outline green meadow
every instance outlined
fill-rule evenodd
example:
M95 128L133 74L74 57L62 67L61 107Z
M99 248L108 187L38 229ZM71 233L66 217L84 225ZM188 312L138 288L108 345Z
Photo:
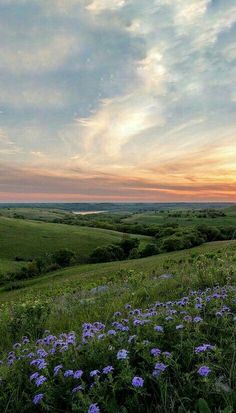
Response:
M27 219L17 219L0 217L0 275L7 271L15 270L24 264L23 263L43 255L52 253L61 248L67 248L73 250L81 261L85 260L95 247L119 242L122 238L123 234L115 231L111 231L104 229L82 227L26 220ZM145 244L149 239L149 237L135 235L135 238L140 238L141 244ZM21 259L22 263L16 263L16 257Z
M119 243L124 237L123 233L101 228L45 222L51 219L51 212L45 213L42 221L36 220L37 210L33 219L0 217L0 271L3 275L7 272L19 269L30 260L52 253L63 247L77 252L80 262L60 269L23 279L2 282L0 289L0 411L6 413L87 413L93 411L104 413L230 413L236 411L236 388L235 329L236 309L235 292L236 270L236 239L208 242L196 247L135 259L89 264L82 263L95 248ZM140 238L140 249L156 240L152 237L125 233L125 238ZM224 216L214 218L227 227L235 212L232 207ZM138 214L130 214L129 218L120 215L118 219L140 219ZM108 213L105 219L116 222L117 216ZM104 219L91 216L90 221ZM140 215L148 218L151 214L147 212ZM208 218L198 218L203 223ZM16 257L25 260L17 262Z

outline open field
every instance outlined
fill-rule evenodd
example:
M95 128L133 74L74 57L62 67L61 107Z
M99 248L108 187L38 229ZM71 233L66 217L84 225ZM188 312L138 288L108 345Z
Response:
M0 274L2 269L13 270L16 268L15 258L20 257L23 261L27 261L45 254L49 254L61 248L67 248L73 250L81 261L87 258L91 251L98 246L114 243L118 243L122 238L123 234L118 232L101 229L82 227L40 222L18 219L0 217ZM149 237L134 235L141 240L141 244L145 244L150 238Z
M20 217L25 219L52 222L56 219L58 219L63 218L66 214L70 214L70 212L65 211L58 209L37 208L29 207L24 207L20 208L14 207L10 207L12 208L0 208L0 216L11 218Z
M134 214L122 220L125 223L136 224L134 223L140 224L153 225L151 224L160 225L166 224L164 225L175 223L182 227L187 226L194 226L203 224L217 226L228 226L232 225L236 226L236 207L232 207L224 210L226 216L213 218L201 218L194 216L194 214L190 215L190 216L183 214L183 217L174 217L168 216L168 213L164 212L160 213L160 212L155 213L149 212L138 214Z
M40 219L37 211L31 214L32 220L13 217L0 217L0 274L21 267L25 262L16 262L16 257L26 260L52 253L62 247L76 251L80 263L52 272L36 274L27 279L24 268L22 279L4 278L0 291L0 350L2 362L0 362L0 411L6 413L51 413L74 412L90 413L90 406L99 406L99 413L139 413L234 413L236 406L235 322L236 318L235 286L236 278L236 240L207 242L197 247L140 258L94 264L82 264L95 247L119 242L124 236L121 232L98 228L79 226L78 222L67 224L43 222L52 219L52 212L45 210ZM235 209L230 207L224 216L210 219L200 218L200 224L222 225L225 229L230 222L235 227ZM178 221L178 217L166 217L174 211L160 213L131 214L127 219L136 218L140 224L142 219L162 217L160 225L171 220ZM104 214L97 218L93 215L89 216L89 220L106 224L120 222L125 218L124 214ZM187 212L182 210L181 227L186 227L186 219L195 220L197 212ZM141 240L141 248L156 241L152 237L131 235ZM184 238L190 229L183 228L181 233ZM142 386L135 388L136 380L141 380ZM120 353L126 355L124 360L119 358Z
M137 260L73 267L36 279L18 282L18 290L0 292L0 349L2 353L3 363L0 367L0 374L3 378L0 390L0 405L5 413L30 413L46 412L55 413L71 411L87 413L90 405L96 402L104 413L119 413L121 406L126 405L124 412L133 413L134 404L136 413L205 413L233 413L236 407L235 392L236 366L234 357L235 343L233 318L236 311L234 286L236 277L236 241L210 243L191 249ZM99 381L92 391L90 386L93 382L89 372L101 371L110 364L114 370L110 378L97 372ZM133 400L132 378L137 376L144 380L144 389L140 389ZM80 397L71 393L74 387L81 383L86 388ZM44 394L39 410L32 402L37 394ZM120 349L127 349L127 361L116 359ZM65 376L80 370L84 371L82 380ZM41 363L42 367L31 364L32 358L23 357L28 353ZM204 365L208 368L206 377L201 377L199 371ZM52 374L56 366L61 366L58 379ZM172 273L171 279L160 279L159 274ZM44 382L36 387L37 373ZM224 380L221 388L214 389L219 380ZM125 400L121 395L119 389L127 390ZM83 342L81 331L90 337ZM202 343L210 343L208 352ZM33 373L36 379L29 379ZM157 326L164 330L156 331ZM200 355L195 353L199 347ZM158 367L165 369L160 373ZM5 353L12 349L14 353ZM56 345L57 351L52 350Z
M120 273L128 271L141 272L147 275L153 274L160 275L164 272L178 272L181 267L181 271L187 271L191 265L186 265L186 260L191 257L206 254L214 254L223 255L228 254L236 260L236 241L218 241L204 244L200 246L186 250L168 253L140 259L96 264L88 264L76 266L61 270L29 280L16 282L17 289L10 291L5 291L5 287L0 288L0 302L23 301L29 297L54 297L83 290L88 290L100 285L106 284L110 281L119 282Z

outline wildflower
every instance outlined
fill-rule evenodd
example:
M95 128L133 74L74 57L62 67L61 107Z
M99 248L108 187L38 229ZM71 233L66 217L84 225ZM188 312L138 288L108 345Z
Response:
M22 343L24 344L28 344L30 341L28 337L27 336L23 336L25 337L22 337Z
M90 372L90 376L92 377L96 377L100 372L99 370L94 370Z
M215 313L216 317L222 317L223 315L224 314L220 311L219 311Z
M162 353L165 357L169 358L170 356L171 358L171 353L167 351Z
M130 304L126 304L125 307L125 309L131 309L131 305Z
M179 330L184 328L183 324L180 324L176 326L176 330Z
M47 365L46 361L42 358L38 359L36 359L31 361L30 365L37 366L39 370L45 369L47 366Z
M39 349L38 348L37 353L41 358L43 358L47 357L48 353L43 349Z
M160 362L155 364L155 368L156 370L165 371L165 370L167 367L168 366L163 363Z
M199 316L195 316L197 317L194 317L193 321L196 323L202 322L204 320Z
M133 340L134 342L137 336L135 335L133 335L129 337L128 341L129 345Z
M72 393L77 393L78 391L82 391L83 389L84 388L80 385L81 386L78 386L72 389Z
M165 364L160 362L161 363L156 363L153 373L154 378L155 377L159 377L161 373L165 371L167 367Z
M83 371L81 370L77 370L74 374L74 378L77 379L81 378L83 374Z
M151 349L150 353L155 357L159 356L161 354L161 350L157 348L152 348L154 349Z
M98 405L97 404L97 403L93 404L92 404L89 406L88 413L100 413L100 410Z
M124 349L120 350L119 350L117 354L117 358L118 360L122 360L127 359L128 355L128 351Z
M114 330L109 330L107 333L107 334L113 336L111 335L115 335L118 333Z
M210 350L214 349L214 346L213 346L209 344L203 344L200 346L196 347L194 351L196 354L204 352L208 350Z
M38 378L39 377L39 373L37 372L36 372L30 375L30 381L31 381Z
M103 368L102 372L105 374L113 373L111 372L115 369L111 366L106 366L108 367Z
M118 317L122 315L122 313L118 311L114 313L114 317Z
M42 393L38 393L40 394L35 395L33 399L33 404L37 405L38 404L41 402L44 396L44 394Z
M207 366L201 366L198 370L198 374L203 377L207 377L211 371L211 369Z
M74 375L74 374L73 370L66 370L64 374L65 379L66 378Z
M154 327L154 330L159 332L163 332L164 330L162 326L161 326L158 325Z
M57 376L59 372L62 368L64 366L60 365L58 365L54 367L54 376Z
M191 322L192 321L192 317L188 315L187 315L182 319L187 322Z
M139 377L135 376L132 381L132 385L135 387L143 387L144 381L141 377Z
M35 383L36 386L39 387L44 383L47 379L45 376L41 375L40 376L36 378Z

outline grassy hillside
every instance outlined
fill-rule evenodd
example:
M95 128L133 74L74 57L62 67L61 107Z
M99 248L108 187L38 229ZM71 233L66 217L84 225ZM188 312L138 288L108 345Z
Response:
M236 207L231 207L224 210L227 216L212 218L200 218L193 215L180 217L174 217L168 216L168 212L149 213L149 212L137 214L134 214L128 217L123 220L124 223L136 224L144 224L148 225L153 224L158 225L176 223L180 226L192 226L206 224L206 225L221 226L236 226Z
M90 264L75 266L62 270L56 271L52 273L29 280L16 282L13 286L13 291L9 290L4 287L0 288L0 302L20 301L24 302L25 299L30 299L36 296L43 299L46 297L56 297L71 293L75 293L93 288L111 282L119 282L127 272L142 272L148 276L155 274L158 275L168 272L178 273L183 272L192 272L192 260L201 255L214 255L212 257L220 260L221 256L225 258L227 254L236 262L236 241L221 241L208 243L191 249L163 254L140 259L96 264Z
M67 248L73 250L81 260L85 259L97 246L106 245L112 243L118 243L122 238L123 234L113 231L91 228L49 223L31 221L27 220L15 219L0 217L0 271L10 270L14 270L16 267L15 257L19 257L26 261L45 254L50 253L61 248ZM149 237L139 236L134 236L141 240L141 244L146 243Z
M9 413L67 412L136 413L233 413L236 408L235 322L236 318L235 288L236 266L236 241L205 244L191 250L176 252L138 260L74 267L37 279L18 283L19 290L0 292L0 348L3 362L0 366L0 410ZM172 273L171 279L160 279L159 274ZM95 285L101 288L94 291Z
M52 222L56 219L65 217L66 215L71 213L69 212L58 209L51 209L35 207L35 208L31 207L27 207L16 208L10 207L12 208L0 208L0 216L11 218L17 218L18 216L24 218L24 219L35 220L40 220L45 221Z

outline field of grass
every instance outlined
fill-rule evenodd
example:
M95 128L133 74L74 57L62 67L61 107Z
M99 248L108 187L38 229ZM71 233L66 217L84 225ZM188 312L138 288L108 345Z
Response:
M63 219L64 217L73 214L69 211L65 211L58 209L37 208L29 207L23 207L19 208L15 207L16 208L13 207L9 208L0 208L0 216L1 216L9 218L15 218L19 217L24 219L41 221L52 222L56 219Z
M15 258L19 257L26 261L45 254L49 254L61 248L67 248L73 250L79 258L82 261L88 257L92 250L99 246L105 245L113 243L117 243L124 237L120 232L91 228L65 225L10 218L0 217L0 275L2 270L13 270L20 265L15 263ZM151 238L143 236L134 236L141 240L141 246Z
M147 212L139 214L134 214L128 217L123 220L124 223L140 224L144 224L148 225L153 224L157 225L177 223L180 226L193 226L205 224L215 226L236 226L236 216L235 207L232 207L224 211L227 212L226 216L213 218L201 218L194 216L172 217L167 215L169 214L165 212L151 213Z
M0 412L9 413L170 413L234 413L236 409L236 287L236 240L206 243L197 247L139 259L93 264L80 264L28 279L7 281L0 289ZM4 217L0 217L0 274L21 267L25 262L17 262L14 258L19 257L26 261L63 248L74 250L82 261L98 246L119 242L124 235L116 231ZM230 207L227 211L227 216L209 220L200 218L200 224L225 225L236 225L236 208ZM161 224L167 220L165 213L134 214L127 219L147 220L162 219ZM151 237L133 235L141 240L141 248L152 241ZM52 212L44 211L45 216L37 219L52 219ZM189 225L181 218L180 226ZM177 222L180 218L167 218ZM195 220L194 216L185 219ZM159 277L165 273L167 278Z
M191 267L188 263L189 258L206 254L216 254L219 258L220 254L224 256L228 254L236 260L236 241L218 241L204 244L200 246L186 250L162 254L145 258L132 260L74 266L28 280L16 282L16 289L9 290L4 287L0 288L0 303L4 303L14 301L23 302L27 299L37 297L43 298L48 297L59 297L66 294L75 293L91 289L100 285L105 285L110 282L119 282L125 272L141 272L147 276L154 275L160 275L167 272L171 272L178 273L181 269L181 272L192 271Z
M18 282L18 290L0 292L0 345L3 361L0 371L2 382L0 389L0 405L4 413L75 412L88 413L91 406L97 403L100 413L206 413L234 413L236 406L235 326L233 319L236 309L234 284L236 279L236 241L210 243L188 250L130 261L72 267L34 280ZM117 355L121 349L127 350L127 360L120 360ZM143 380L142 387L136 388L133 381L136 376ZM171 273L174 277L168 280L158 278L162 273ZM112 366L113 370L110 376L102 372L106 366ZM74 373L84 371L82 378L74 379ZM36 406L33 401L37 395L43 395ZM105 290L90 290L97 286L107 286ZM60 366L58 376L53 373L56 366ZM203 343L208 343L210 348L206 351ZM32 360L38 360L39 365L31 364ZM91 377L90 371L100 371ZM201 371L206 372L207 376L201 376ZM127 302L132 310L125 308ZM8 348L14 353L5 353ZM164 330L156 331L156 326ZM43 341L34 341L43 337ZM77 389L81 384L84 389ZM14 342L19 343L11 348Z

